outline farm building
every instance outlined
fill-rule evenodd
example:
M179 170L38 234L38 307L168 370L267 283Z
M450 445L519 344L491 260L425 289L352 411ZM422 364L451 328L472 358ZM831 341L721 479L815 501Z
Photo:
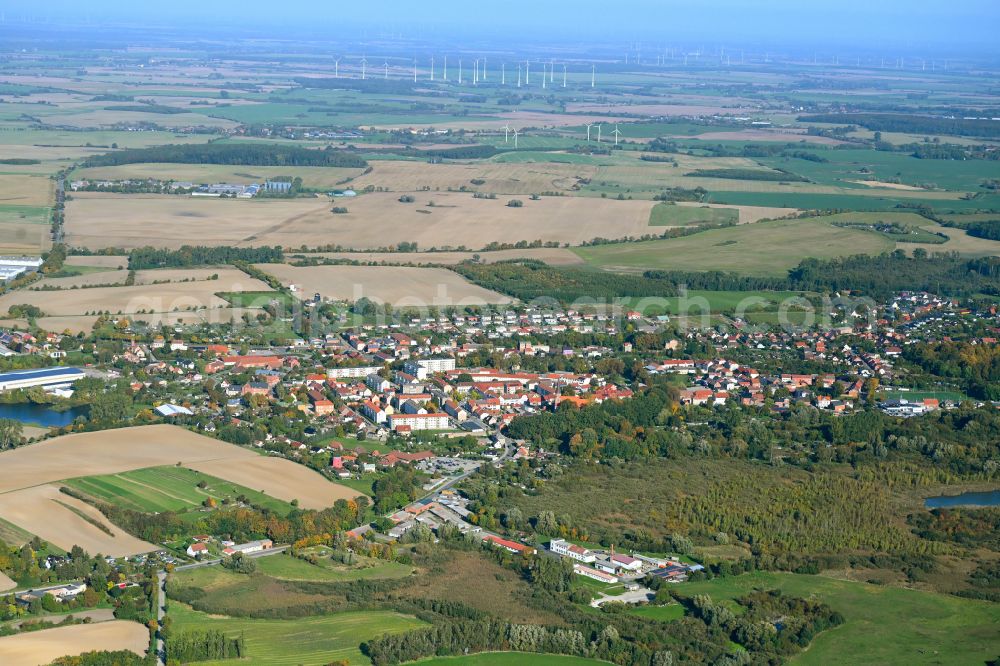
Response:
M529 546L516 542L504 539L493 535L489 535L483 540L497 547L499 547L516 554L535 554L536 550Z

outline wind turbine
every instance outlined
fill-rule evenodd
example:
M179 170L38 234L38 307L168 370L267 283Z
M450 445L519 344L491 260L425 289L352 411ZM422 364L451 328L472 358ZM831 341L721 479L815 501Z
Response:
M593 126L593 124L586 124L587 132L587 141L590 142L591 140L591 129Z
M596 66L592 65L592 75L591 88L595 88L596 76Z
M434 73L435 65L434 58L432 55L431 59L430 76L430 80L434 82Z
M515 128L512 132L514 137L514 145L515 151L518 147L518 142L519 132L520 131Z
M462 65L462 61L463 60L459 59L459 66L458 83L461 84L462 82L462 72L463 74Z
M363 57L361 61L362 67L362 80L366 80L366 70L367 62L368 62L364 56Z
M597 128L598 132L597 137L597 142L600 143L601 141L602 124L597 124Z
M554 59L550 59L549 70L549 83L554 83Z
M562 87L566 89L567 81L567 69L565 63L563 66L563 78Z
M543 90L546 89L546 82L548 74L547 74L546 70L546 66L544 62L543 61L542 86Z
M484 81L488 80L487 79L487 69L486 64L487 60L484 56L484 58L482 58L482 72L481 79Z
M335 78L339 78L339 66L340 58L335 59Z
M525 79L525 85L530 85L530 60L526 60Z
M443 76L443 80L447 81L448 80L447 67L447 56L445 56L444 59Z
M414 83L418 82L417 81L417 60L418 59L414 58L413 79Z
M618 126L616 123L614 132L612 134L614 135L615 139L615 146L617 147L619 143L619 138L621 134L618 128Z
M473 86L478 85L479 69L479 61L477 58L474 62L474 67Z
M505 63L502 63L502 76L501 85L504 86L505 84Z
M518 64L518 72L517 87L520 88L521 86L521 66L522 65Z
M511 129L509 125L510 124L505 124L502 129L505 131L505 143L509 143L509 133Z
M388 80L388 71L389 65L387 61L388 60L385 60L384 65L384 80Z

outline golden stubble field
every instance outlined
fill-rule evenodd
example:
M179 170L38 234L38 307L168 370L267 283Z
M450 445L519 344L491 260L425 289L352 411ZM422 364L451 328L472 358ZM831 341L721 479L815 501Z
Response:
M473 198L471 193L425 192L417 195L415 203L400 203L398 193L374 193L333 202L318 198L274 201L197 198L163 195L79 195L67 204L66 243L90 248L155 246L174 249L186 244L255 246L280 245L289 248L337 245L358 249L376 249L414 241L422 248L450 246L479 249L493 242L542 241L576 244L598 237L614 238L649 234L648 221L653 202L571 197L543 197L536 202L521 196L522 208L507 207L508 195L494 200ZM336 215L330 212L333 206L347 206L349 213Z
M291 254L292 259L296 256L355 260L361 262L373 262L391 264L429 264L454 265L469 260L477 259L483 263L492 263L514 259L534 259L554 266L565 265L578 265L584 262L568 248L529 248L517 250L499 250L487 252L459 252L455 251L437 252L342 252Z
M373 161L372 171L355 179L350 185L360 191L369 186L380 187L392 192L418 192L427 188L434 190L458 189L464 187L476 191L500 194L528 195L550 191L570 191L579 179L589 179L597 174L597 166L588 164L570 164L551 162L502 163L488 162L464 164L446 163L436 164L408 161ZM432 192L421 192L420 197L432 196ZM472 180L486 181L477 185Z
M87 284L118 284L125 280L127 271L100 272L64 278L49 278L42 280L38 286L60 287L53 290L23 290L11 292L0 297L0 313L7 312L12 305L29 304L37 306L47 315L53 317L79 316L88 313L108 311L113 314L133 314L142 312L167 313L228 308L229 302L215 294L219 292L271 292L269 285L232 268L200 268L196 269L161 269L137 271L135 286L108 286L77 288ZM219 279L209 279L217 275Z
M37 666L48 663L62 656L80 655L86 652L128 650L142 657L149 645L149 630L143 625L136 622L114 620L106 622L74 625L24 633L0 638L0 662L5 666Z
M282 500L298 499L301 507L318 509L330 506L338 499L358 496L354 490L331 482L312 470L287 460L259 455L249 450L169 425L153 425L68 435L0 453L0 517L65 549L77 544L92 552L129 554L151 550L154 546L131 538L96 512L58 491L58 481L76 477L119 473L132 470L178 463L260 491ZM113 538L89 523L66 506L71 506L104 523L116 534Z
M274 276L286 285L296 285L300 298L311 298L315 292L328 299L355 301L363 297L382 303L388 302L397 307L439 307L512 303L514 299L470 283L461 276L448 269L440 268L397 266L355 266L345 265L298 267L282 264L258 264L257 267Z

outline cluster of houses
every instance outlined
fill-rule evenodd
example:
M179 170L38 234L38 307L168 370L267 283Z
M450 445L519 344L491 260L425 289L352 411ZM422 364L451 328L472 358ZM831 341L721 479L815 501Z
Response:
M239 544L229 540L221 539L217 540L208 535L196 535L186 549L186 553L190 558L201 559L206 558L216 552L221 556L230 556L238 553L249 555L263 552L271 549L275 546L270 539L257 540L245 543Z

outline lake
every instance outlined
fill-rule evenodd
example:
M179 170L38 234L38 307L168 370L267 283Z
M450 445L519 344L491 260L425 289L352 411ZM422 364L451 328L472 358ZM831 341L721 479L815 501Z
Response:
M995 491L979 492L973 492L952 496L943 496L927 498L925 501L925 507L930 509L939 508L947 508L961 506L974 506L978 507L995 506L1000 506L1000 490Z
M60 427L69 425L79 416L86 416L89 408L85 406L71 408L64 411L57 411L46 405L40 405L32 403L22 403L20 404L0 404L0 418L12 419L20 421L26 424L37 425L48 427Z

